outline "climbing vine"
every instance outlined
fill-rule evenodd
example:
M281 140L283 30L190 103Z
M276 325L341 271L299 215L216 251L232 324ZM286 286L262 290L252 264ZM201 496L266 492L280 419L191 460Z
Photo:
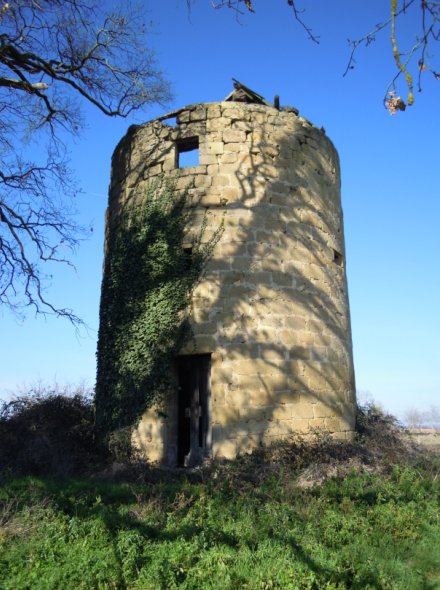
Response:
M189 306L191 295L222 232L222 223L209 241L203 242L207 219L205 214L201 228L191 241L191 253L183 248L184 242L188 242L190 221L195 212L187 190L177 191L175 185L168 182L162 186L158 183L151 185L142 204L128 208L121 216L118 223L109 236L102 288L98 345L98 368L95 405L98 436L105 439L112 433L135 426L147 408L160 401L173 385L173 364L175 356L190 335Z

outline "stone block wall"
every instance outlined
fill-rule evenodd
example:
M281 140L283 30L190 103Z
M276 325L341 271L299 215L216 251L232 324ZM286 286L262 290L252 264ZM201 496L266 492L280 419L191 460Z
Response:
M211 353L209 452L212 457L232 458L259 445L315 429L324 429L339 438L348 438L354 430L355 392L350 323L345 267L345 256L338 155L326 134L295 113L255 104L223 102L190 106L138 127L132 127L116 149L113 161L107 231L117 231L118 212L145 198L147 184L159 177L177 178L177 188L190 187L190 192L197 206L193 221L194 235L202 222L204 211L208 214L207 239L223 220L225 229L192 299L192 321L194 340L180 354ZM148 459L174 464L176 455L176 402L170 398L166 417L152 409L146 413L135 434L136 443ZM196 166L178 168L179 147L198 140L199 160Z

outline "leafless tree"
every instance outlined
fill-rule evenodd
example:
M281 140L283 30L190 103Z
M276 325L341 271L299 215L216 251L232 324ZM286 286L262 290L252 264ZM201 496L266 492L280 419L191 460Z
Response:
M436 405L431 405L428 412L429 422L432 427L437 429L440 430L440 406Z
M90 103L109 117L125 117L134 111L154 103L166 102L170 96L169 87L155 63L153 55L145 46L146 30L139 15L127 9L128 3L118 3L122 7L106 14L98 0L0 0L0 304L22 314L26 307L32 307L36 313L50 313L66 317L75 323L80 321L71 310L57 307L46 298L45 289L49 276L45 270L50 262L61 261L69 263L71 253L82 234L74 219L70 199L77 190L69 167L65 142L69 136L77 134L82 126L81 104Z
M425 416L423 412L414 407L412 407L407 409L404 413L404 419L409 428L421 428L425 423Z
M440 427L440 407L435 405L431 405L429 409L424 411L419 410L413 407L407 409L404 414L404 418L409 427L415 427L419 428L423 426L428 427L439 429Z
M430 73L436 80L440 80L440 65L434 64L433 45L440 40L440 2L436 0L388 0L388 8L384 2L385 13L377 15L376 23L369 32L357 39L348 41L350 48L350 53L344 76L355 67L358 50L362 47L367 47L373 43L379 34L388 32L390 39L390 53L394 61L395 70L383 98L384 104L391 114L404 110L414 103L414 85L420 93L422 86L423 77ZM319 36L317 36L304 18L306 0L301 1L301 6L299 0L283 0L293 12L294 18L306 32L310 40L319 43ZM228 8L234 10L238 15L244 11L255 12L254 5L254 0L210 0L214 8ZM411 31L409 38L404 39L399 36L397 24L398 20L405 21L405 28ZM407 90L407 96L405 100L399 96L398 85L403 77ZM191 6L192 0L187 0L187 5Z

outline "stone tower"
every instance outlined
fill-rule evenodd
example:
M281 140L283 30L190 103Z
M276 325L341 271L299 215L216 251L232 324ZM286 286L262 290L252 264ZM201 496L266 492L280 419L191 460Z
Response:
M118 212L145 197L146 187L155 177L176 178L178 189L191 184L190 193L197 198L199 210L208 212L207 236L224 220L225 228L193 296L191 317L194 339L175 360L179 390L172 399L166 400L166 412L148 409L134 434L134 441L147 459L173 465L190 465L205 457L231 458L270 442L320 428L343 440L352 436L355 416L355 391L340 190L339 160L336 150L323 131L300 116L295 108L276 108L238 82L233 93L222 102L188 106L130 130L117 147L113 159L106 235L117 230ZM194 228L202 216L194 216Z

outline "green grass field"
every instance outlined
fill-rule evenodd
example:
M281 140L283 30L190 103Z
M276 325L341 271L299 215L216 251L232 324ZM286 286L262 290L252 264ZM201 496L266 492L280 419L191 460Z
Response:
M101 456L94 442L92 400L80 395L67 396L52 390L6 403L0 413L0 590L181 589L308 589L312 590L360 589L440 590L440 458L402 435L392 416L386 415L373 405L357 410L357 433L352 443L340 444L323 432L296 437L228 463L213 463L191 470L161 471L129 457L122 463L107 453Z
M254 478L250 463L241 467L223 467L208 478L198 477L190 481L188 474L170 476L167 480L142 483L115 483L83 479L54 480L43 478L22 478L9 480L0 487L2 514L0 521L0 588L6 590L95 589L223 589L403 589L440 589L440 479L432 469L414 467L394 468L387 474L350 473L343 478L329 478L322 485L304 489L296 485L291 473L282 468L261 470Z

